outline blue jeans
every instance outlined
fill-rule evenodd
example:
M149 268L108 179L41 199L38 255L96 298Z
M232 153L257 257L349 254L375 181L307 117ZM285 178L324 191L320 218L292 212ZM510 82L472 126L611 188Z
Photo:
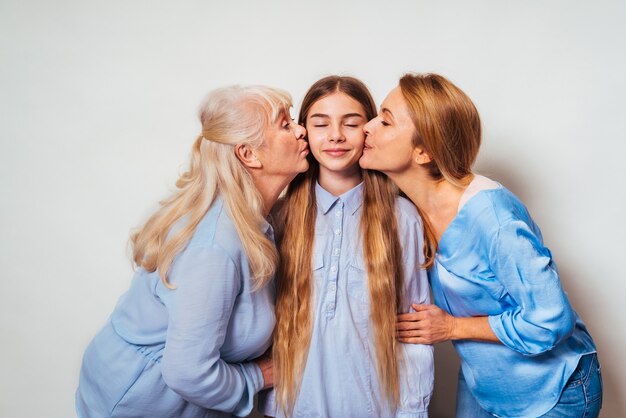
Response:
M585 355L581 358L576 369L570 377L556 405L540 418L597 418L602 404L602 384L600 366L596 353L594 353ZM457 399L456 418L491 418L495 416L482 409L469 390L463 376L460 371L457 392Z

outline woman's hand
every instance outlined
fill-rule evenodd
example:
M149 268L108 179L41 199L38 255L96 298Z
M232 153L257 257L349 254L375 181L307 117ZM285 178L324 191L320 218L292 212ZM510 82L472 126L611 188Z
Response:
M400 342L418 344L435 344L453 339L454 330L456 325L456 318L450 315L435 305L418 305L414 304L412 307L415 312L398 315L396 325L397 337Z
M261 370L264 381L264 385L262 389L267 389L273 387L274 383L273 376L272 351L271 346L262 356L254 360Z
M397 315L396 325L397 337L400 342L418 344L434 344L450 340L456 340L469 339L479 341L500 343L489 324L487 316L465 317L456 317L449 314L435 305L419 305L413 304L412 307L416 312Z

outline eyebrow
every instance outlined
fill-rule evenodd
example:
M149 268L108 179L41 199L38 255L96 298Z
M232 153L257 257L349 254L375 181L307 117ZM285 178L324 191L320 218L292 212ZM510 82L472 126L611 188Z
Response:
M343 118L358 117L365 118L362 114L358 113L350 113L340 116ZM329 118L330 116L326 114L316 113L311 115L310 114L309 118L317 117L324 118Z
M285 108L283 109L277 113L275 120L275 122L280 122L283 120L292 120L291 115L289 109Z
M381 111L381 113L385 113L389 115L392 118L394 118L394 116L392 112L387 108L382 108Z

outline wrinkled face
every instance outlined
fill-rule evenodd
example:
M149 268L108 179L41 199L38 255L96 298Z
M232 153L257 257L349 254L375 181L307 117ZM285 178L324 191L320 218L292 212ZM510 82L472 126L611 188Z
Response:
M322 176L326 173L344 176L360 175L360 169L358 162L362 154L365 136L363 128L367 121L363 107L359 102L342 92L335 92L318 100L313 104L308 112L305 125L308 133L308 140L310 149L320 166L320 175Z
M279 116L278 120L265 129L263 143L259 148L255 150L255 154L262 164L263 174L273 176L286 177L289 181L299 173L304 172L308 169L308 162L306 158L308 154L308 147L305 138L306 132L305 128L294 122L286 110Z
M386 174L402 173L412 165L414 147L412 141L415 130L408 108L399 87L395 87L389 94L383 102L378 116L367 123L364 128L366 137L363 155L359 161L362 168L378 170Z

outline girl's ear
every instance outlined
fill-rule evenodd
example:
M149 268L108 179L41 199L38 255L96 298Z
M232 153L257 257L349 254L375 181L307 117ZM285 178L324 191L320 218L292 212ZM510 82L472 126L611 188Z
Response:
M237 158L241 161L243 165L249 168L254 168L258 169L263 167L262 163L257 157L253 149L249 145L243 144L237 144L234 151Z

